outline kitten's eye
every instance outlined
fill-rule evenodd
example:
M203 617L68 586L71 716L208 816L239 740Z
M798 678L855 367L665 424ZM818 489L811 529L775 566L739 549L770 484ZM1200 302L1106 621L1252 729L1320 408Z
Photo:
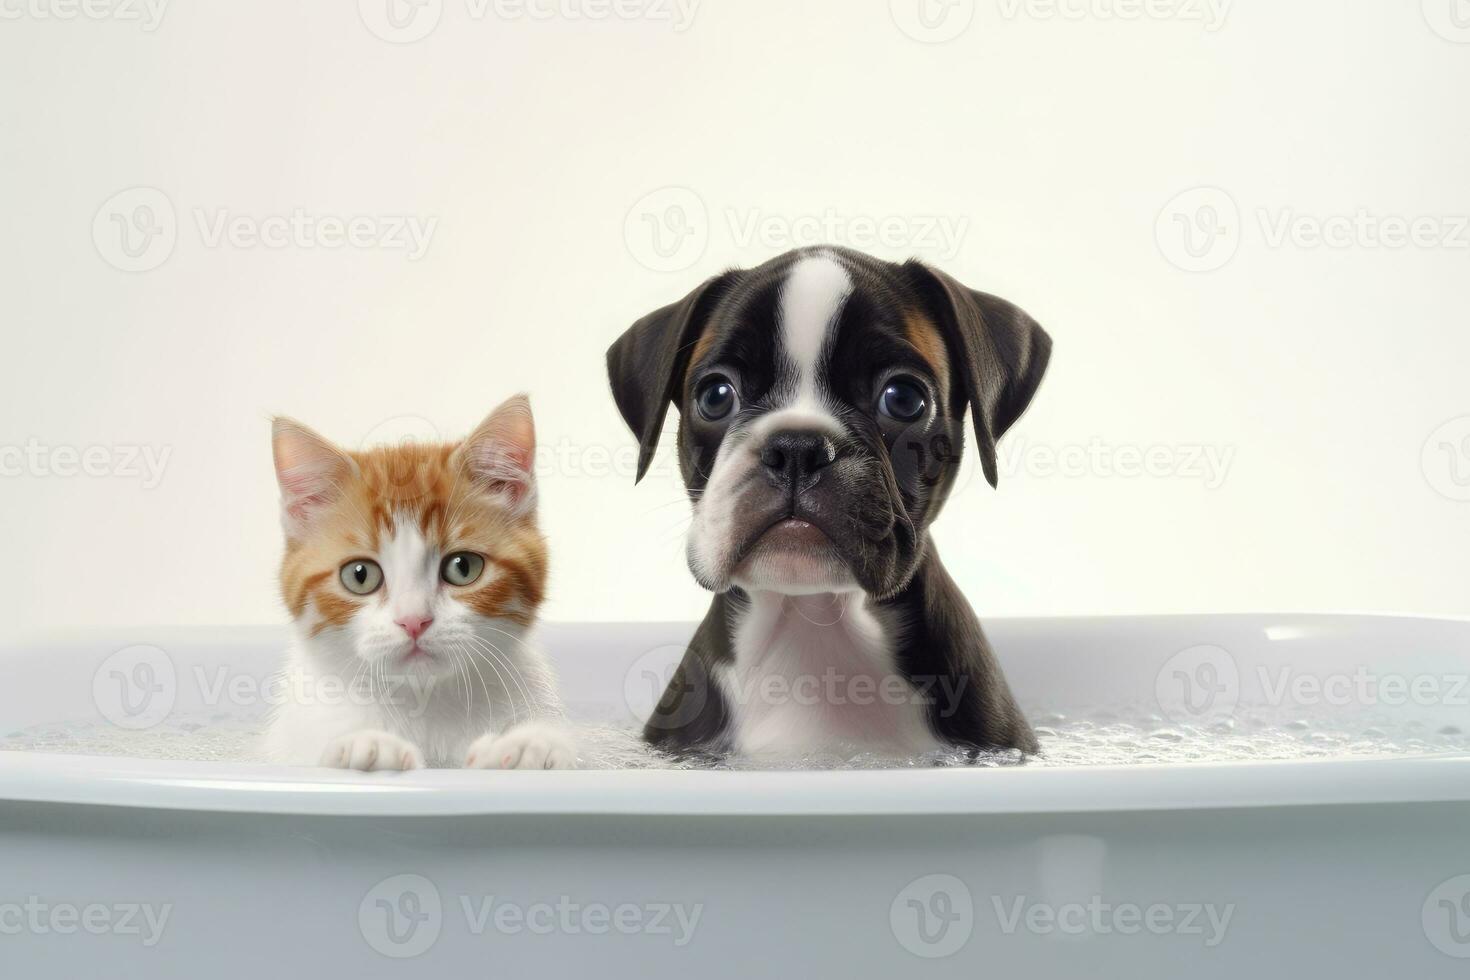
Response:
M708 421L719 421L729 416L738 404L738 396L732 381L722 376L714 376L703 382L695 398L696 406L701 416Z
M349 562L342 566L339 575L342 584L348 591L358 595L367 595L373 593L381 586L383 579L382 569L376 562L364 559Z
M905 378L894 378L888 382L879 398L879 411L897 422L912 422L922 417L927 408L927 396L924 388L915 381Z
M479 578L484 567L485 562L483 557L472 552L459 552L446 557L441 568L441 576L444 581L454 586L463 586L471 584Z

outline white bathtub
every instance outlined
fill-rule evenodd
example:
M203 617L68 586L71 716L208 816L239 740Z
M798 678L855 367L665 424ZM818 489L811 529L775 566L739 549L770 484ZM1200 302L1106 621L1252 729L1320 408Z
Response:
M358 774L259 765L0 752L0 977L482 976L619 977L1243 977L1425 978L1470 976L1470 754L1435 751L1434 734L1470 727L1461 678L1470 675L1470 622L1376 617L1232 616L992 621L986 625L1021 701L1037 713L1074 714L1149 704L1165 719L1219 723L1280 695L1279 678L1295 678L1284 713L1386 717L1426 736L1414 755L1210 764L805 772L623 771ZM229 678L231 711L273 667L280 634L272 629L155 631L36 644L1 652L0 733L62 721L138 724L219 713L217 678ZM648 674L676 656L687 625L555 626L544 629L571 703L635 711ZM1373 704L1302 706L1314 679L1337 691L1365 674L1378 682Z

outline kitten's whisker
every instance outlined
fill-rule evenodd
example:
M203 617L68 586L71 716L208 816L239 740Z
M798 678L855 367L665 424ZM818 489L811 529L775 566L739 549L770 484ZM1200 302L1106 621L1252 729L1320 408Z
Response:
M466 708L466 723L470 722L473 706L472 697L468 685L468 677L464 669L464 656L455 643L451 639L448 643L450 650L454 657L455 677L460 695L464 699Z
M397 696L398 685L394 684L387 671L386 659L380 657L376 662L383 679L385 696L383 703L389 718L400 731L404 728L403 719L394 702Z
M484 637L474 636L471 640L488 655L503 665L516 682L523 700L525 701L529 718L535 718L538 714L542 699L535 697L526 682L520 670L505 653Z
M685 498L680 498L653 505L642 512L643 516L646 516L673 506L691 503Z
M486 700L486 710L493 722L494 705L494 701L489 691L484 677L478 666L471 657L467 656L466 661L475 671L479 681ZM474 652L465 647L460 647L461 651L468 654ZM503 687L503 679L501 681Z
M483 640L477 637L470 637L472 655L482 660L493 669L500 680L513 716L513 723L520 719L520 711L517 705L517 695L526 703L528 712L532 709L530 699L518 669L502 657L496 656L486 648ZM506 682L504 673L509 673L514 685ZM501 667L506 670L502 674Z
M508 702L512 712L512 726L519 720L519 713L516 708L514 698L514 690L507 685L504 676L495 662L472 646L468 648L472 654L485 662L495 673L502 689L508 696ZM468 638L472 644L477 640L473 637ZM489 697L487 690L487 698Z
M539 714L547 701L554 700L554 692L548 697L536 697L532 694L522 678L519 669L515 669L516 676L520 682L532 716ZM534 660L540 654L521 638L507 631L486 624L484 628L503 635L520 644ZM507 667L511 670L511 658L485 637L475 637L478 641L486 646L498 656ZM537 683L538 690L545 685Z

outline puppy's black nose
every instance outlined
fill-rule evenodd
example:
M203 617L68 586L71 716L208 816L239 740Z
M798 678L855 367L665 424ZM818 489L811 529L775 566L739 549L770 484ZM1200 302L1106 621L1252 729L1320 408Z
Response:
M831 439L819 432L807 430L784 430L772 434L766 441L760 453L761 462L769 477L779 485L800 488L836 459L836 449Z

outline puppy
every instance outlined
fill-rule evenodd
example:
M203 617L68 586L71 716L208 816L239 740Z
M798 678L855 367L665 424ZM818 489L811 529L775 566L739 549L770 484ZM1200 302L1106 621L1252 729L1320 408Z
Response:
M843 248L796 250L750 270L733 270L708 280L683 299L637 321L607 352L615 404L641 444L637 479L646 474L671 403L679 405L679 461L694 513L686 553L695 580L716 595L645 729L645 738L664 750L794 755L847 750L907 757L944 747L1036 751L1036 743L967 601L942 566L928 530L954 484L963 448L965 411L970 412L986 479L997 483L996 443L1030 404L1049 361L1051 338L1022 310L916 262L895 265Z

